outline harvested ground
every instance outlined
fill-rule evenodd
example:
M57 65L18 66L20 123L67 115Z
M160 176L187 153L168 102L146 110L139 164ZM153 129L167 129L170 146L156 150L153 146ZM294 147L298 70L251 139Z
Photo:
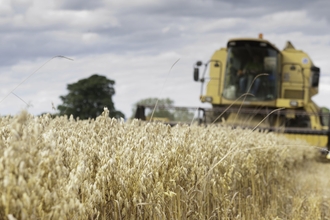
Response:
M283 215L280 216L280 219L290 219L309 220L320 219L325 220L330 219L330 184L330 160L326 160L318 155L316 158L306 158L304 163L302 165L294 167L290 174L289 181L291 182L286 185L286 192L281 193L288 199L284 204Z
M297 186L296 190L302 192L308 197L317 197L319 196L325 199L330 198L330 160L328 161L322 158L322 160L319 159L315 160L308 160L303 167L297 170L296 174L293 179L296 181L296 186Z

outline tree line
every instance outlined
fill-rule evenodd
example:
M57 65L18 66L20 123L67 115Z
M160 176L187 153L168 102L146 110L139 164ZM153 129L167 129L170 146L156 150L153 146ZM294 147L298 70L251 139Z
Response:
M115 81L101 75L93 74L92 76L67 85L68 94L59 97L63 103L57 106L58 114L56 115L65 115L69 116L71 115L75 118L84 119L95 118L101 114L106 106L110 113L109 117L120 118L125 118L125 115L120 111L116 109L113 101L113 97L115 94ZM139 101L134 104L130 118L134 117L137 105L155 106L156 104L165 108L160 109L156 107L153 113L153 117L166 118L171 121L182 121L187 122L192 120L194 113L190 112L186 109L174 110L176 109L169 109L174 106L174 101L168 98L161 99L155 98L146 98ZM150 117L152 113L150 110L146 112L146 117ZM166 109L166 107L170 108Z

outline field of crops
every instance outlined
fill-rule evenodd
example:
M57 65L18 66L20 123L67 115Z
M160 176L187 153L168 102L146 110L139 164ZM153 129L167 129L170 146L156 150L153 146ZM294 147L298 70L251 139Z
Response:
M109 118L106 111L95 120L76 120L72 118L60 117L53 119L48 115L34 117L25 112L13 117L0 117L1 146L0 151L0 216L5 219L229 219L330 219L329 203L326 196L307 194L298 183L302 178L294 178L307 165L306 161L313 160L315 149L302 143L290 141L270 133L237 129L216 125L206 127L181 125L172 128L161 123L147 123L135 120L128 122Z

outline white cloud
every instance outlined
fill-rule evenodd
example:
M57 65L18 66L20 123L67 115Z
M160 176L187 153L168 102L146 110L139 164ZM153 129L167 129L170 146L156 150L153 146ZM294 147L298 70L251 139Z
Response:
M162 29L162 33L167 33L170 29L170 27L168 26Z
M3 0L3 1L0 5L0 11L1 17L4 17L10 15L12 11L11 5L9 4L10 2L10 0Z
M58 10L40 10L40 8L35 7L30 9L24 14L17 14L10 19L6 19L6 24L13 26L20 29L32 29L41 31L46 30L52 29L72 31L74 30L78 31L82 31L92 29L102 29L112 27L119 26L119 23L115 16L113 16L111 11L102 9L94 11L80 11Z
M306 25L310 25L312 21L308 17L306 11L302 10L300 11L287 11L279 12L268 15L266 15L260 18L260 21L263 22L264 27L279 28L288 27L297 28L302 27Z
M228 29L232 30L241 28L241 26L246 24L246 23L245 19L241 18L236 18L232 17L230 18L210 19L209 21L205 22L206 21L201 21L197 22L197 26L201 28L197 29L202 32L217 32L217 33L223 30L228 30Z

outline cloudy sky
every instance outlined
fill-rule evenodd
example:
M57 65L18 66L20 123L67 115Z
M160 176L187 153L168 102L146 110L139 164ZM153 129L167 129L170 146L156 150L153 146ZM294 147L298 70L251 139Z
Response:
M150 97L168 97L174 100L177 106L202 106L199 99L201 85L193 81L193 65L197 60L208 61L215 50L225 46L228 39L238 37L256 37L263 32L264 38L272 42L281 50L289 39L295 47L308 53L316 66L321 67L320 93L312 99L321 106L330 107L330 46L330 12L330 0L316 0L312 1L300 0L285 1L241 0L122 0L0 0L0 115L16 114L29 104L28 111L35 115L45 112L56 112L52 107L61 104L59 96L67 94L66 85L96 73L114 80L116 93L114 97L115 108L130 117L133 104L142 99ZM56 57L58 55L68 57L72 60ZM177 60L178 62L170 69Z

